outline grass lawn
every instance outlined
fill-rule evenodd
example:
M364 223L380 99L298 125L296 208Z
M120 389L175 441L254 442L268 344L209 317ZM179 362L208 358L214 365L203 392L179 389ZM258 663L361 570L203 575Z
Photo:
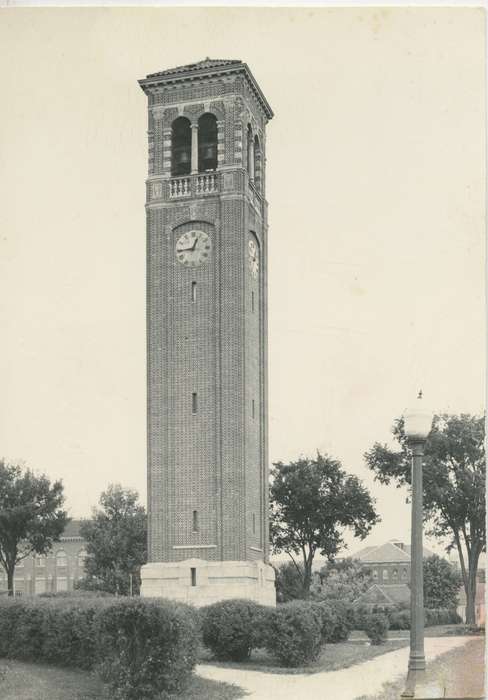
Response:
M107 700L111 697L104 689L103 685L94 674L89 672L1 659L0 664L0 700ZM179 696L171 696L171 700L237 700L245 695L238 687L228 684L205 680L194 676L189 688Z
M273 658L263 649L253 650L250 660L243 662L222 662L214 661L208 653L203 653L200 662L227 668L233 668L241 670L252 670L270 673L283 674L311 674L319 672L337 670L351 666L408 645L408 638L388 642L382 645L372 646L365 640L358 639L336 644L327 644L316 661L305 667L290 668L278 666Z
M469 642L463 647L454 649L438 658L427 666L427 675L429 679L435 679L446 687L446 697L463 699L474 698L482 700L485 696L484 691L484 637L478 637ZM362 696L355 700L397 700L404 689L404 677L396 683L386 683L380 695L370 696Z

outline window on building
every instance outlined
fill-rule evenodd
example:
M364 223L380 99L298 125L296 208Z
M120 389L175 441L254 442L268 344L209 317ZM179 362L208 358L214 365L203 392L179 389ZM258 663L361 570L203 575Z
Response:
M375 570L373 570L373 580L376 581L378 580L378 572L375 568Z
M261 166L262 160L260 143L257 134L254 138L254 179L255 187L259 190L261 187Z
M251 310L254 314L255 307L254 296L254 291L251 291Z
M398 581L398 570L396 569L394 569L392 573L392 579L396 581L397 579Z
M196 301L196 291L197 283L194 281L192 281L191 286L191 301L194 302Z
M405 568L403 568L402 573L402 579L405 580L407 579L408 575L407 569Z
M199 527L198 526L198 511L196 510L194 510L192 516L192 531L194 532L198 532Z
M179 117L172 123L172 135L171 174L174 176L190 175L191 167L191 130L190 121L184 117Z
M196 580L196 568L191 567L191 586L195 586L197 585Z
M256 528L256 517L254 512L252 515L252 530L253 534L255 534Z
M45 567L46 565L46 556L44 555L36 555L35 559L35 563L36 567Z
M35 580L34 589L35 593L38 594L45 593L46 591L46 579L44 578L40 578Z
M56 580L56 591L59 592L64 592L68 590L68 579L65 577L57 577Z
M250 178L254 176L254 168L253 145L253 136L251 126L252 125L248 124L247 129L247 136L246 140L247 148L247 167Z
M195 414L196 414L198 409L197 392L193 392L192 395L192 413Z
M84 570L84 566L86 557L87 557L87 553L85 549L81 549L78 554L77 559L77 563L78 569Z
M388 580L389 576L388 571L388 569L383 569L382 575L383 581Z
M217 169L217 121L215 115L209 113L205 113L198 119L198 167L199 173Z
M252 417L254 420L255 416L255 401L256 400L252 399L252 403L251 410Z
M56 553L56 566L59 567L66 567L68 562L67 561L67 556L65 551L63 550L58 550Z

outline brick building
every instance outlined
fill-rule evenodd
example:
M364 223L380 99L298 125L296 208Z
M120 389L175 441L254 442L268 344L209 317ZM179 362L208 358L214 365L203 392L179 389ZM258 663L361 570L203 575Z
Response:
M14 595L31 595L48 592L59 592L73 590L74 582L84 575L85 542L79 532L81 521L73 520L68 523L59 542L55 543L48 555L29 557L17 564L14 579ZM5 571L1 567L0 572L0 592L7 593L7 579Z
M411 571L411 547L398 540L392 540L381 545L367 547L354 554L353 558L359 560L365 568L371 571L374 582L370 588L354 602L371 609L376 606L386 608L409 604L410 600L410 590L409 586ZM424 558L430 557L433 553L424 547Z
M371 571L374 582L383 585L406 584L410 582L411 559L410 555L411 547L398 540L392 540L381 545L367 547L354 554L353 558L358 560ZM424 558L431 557L433 553L424 547Z
M206 60L149 75L139 82L148 99L148 175L146 183L147 243L148 470L148 564L142 568L142 595L169 597L201 604L229 597L244 597L275 604L274 573L268 561L267 386L267 204L265 198L266 125L273 113L247 65L239 60Z

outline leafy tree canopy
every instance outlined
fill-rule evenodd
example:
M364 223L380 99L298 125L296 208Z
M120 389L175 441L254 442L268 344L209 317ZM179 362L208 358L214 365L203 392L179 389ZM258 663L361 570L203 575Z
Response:
M369 493L357 477L346 473L338 461L318 452L315 459L302 458L288 464L276 462L271 470L270 505L271 540L274 553L286 552L299 569L295 556L300 556L303 567L302 580L304 594L309 595L313 560L317 551L331 560L345 546L343 536L345 530L350 528L356 537L363 539L379 519L374 508L374 503Z
M115 484L102 493L99 500L100 508L94 509L92 519L83 522L80 529L81 535L85 538L87 555L84 562L85 576L76 587L92 590L103 590L113 593L128 595L130 591L130 581L132 576L133 593L138 593L140 585L140 567L146 562L147 522L145 510L138 502L138 492Z
M453 609L457 608L459 590L462 583L462 578L459 572L447 561L436 554L424 560L423 567L424 589L424 607L431 609Z
M44 554L50 550L54 542L58 541L69 520L66 513L62 508L64 501L63 485L61 481L51 482L45 474L37 475L29 469L0 460L0 563L6 571L9 595L13 595L13 579L16 564L33 553Z
M366 567L358 560L351 558L346 558L341 560L329 561L325 565L320 571L318 576L314 578L311 587L312 596L318 600L337 601L352 603L374 583L370 569Z

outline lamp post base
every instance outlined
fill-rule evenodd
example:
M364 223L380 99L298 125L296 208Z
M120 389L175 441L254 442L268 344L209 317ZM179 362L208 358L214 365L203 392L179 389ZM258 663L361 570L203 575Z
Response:
M405 689L401 695L401 699L420 700L429 700L445 698L445 694L446 690L444 685L437 680L427 679L425 670L409 670L406 681Z

